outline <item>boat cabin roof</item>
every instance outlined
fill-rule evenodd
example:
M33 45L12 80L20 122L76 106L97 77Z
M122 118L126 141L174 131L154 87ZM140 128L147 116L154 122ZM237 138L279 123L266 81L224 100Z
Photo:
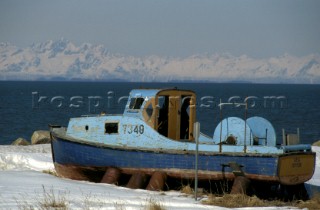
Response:
M130 98L135 97L139 97L143 98L150 97L155 97L158 95L164 95L164 94L173 96L181 94L190 94L195 96L195 92L190 90L183 90L175 88L167 88L165 89L135 89L131 90L129 96Z
M182 90L174 88L170 88L166 89L134 89L130 92L127 104L124 113L124 115L128 114L132 117L132 113L136 113L143 110L147 108L147 106L150 106L150 102L151 100L153 106L164 106L166 102L170 101L172 102L172 98L176 98L176 100L180 100L179 106L180 105L182 105L183 101L187 98L192 98L194 102L196 97L196 96L194 91L188 90ZM169 99L165 99L166 97L171 98Z

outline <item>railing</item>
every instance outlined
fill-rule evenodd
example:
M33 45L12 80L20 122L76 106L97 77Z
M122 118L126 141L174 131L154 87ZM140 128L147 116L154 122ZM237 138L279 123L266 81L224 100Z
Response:
M244 119L245 119L244 136L244 152L246 153L247 148L246 141L246 135L247 119L247 103L222 103L222 101L220 98L220 102L218 106L220 107L220 123L223 119L222 114L222 107L225 105L231 105L235 106L233 105L245 106L245 114ZM220 134L219 151L221 154L222 150L222 122L220 128Z

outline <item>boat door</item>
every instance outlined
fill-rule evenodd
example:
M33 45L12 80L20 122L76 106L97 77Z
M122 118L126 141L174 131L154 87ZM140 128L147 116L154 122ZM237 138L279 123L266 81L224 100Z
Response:
M177 140L180 139L180 117L179 113L180 109L180 96L170 96L169 99L169 103L168 122L168 138L175 139Z
M158 127L158 132L163 135L171 139L176 139L176 140L180 139L180 118L179 114L180 100L180 96L172 95L160 95L158 99L159 108Z
M193 124L195 120L195 96L193 92L186 91L172 90L167 90L160 93L157 97L158 117L156 121L157 127L158 132L163 135L171 139L178 140L183 140L181 139L190 140L194 140L193 133Z

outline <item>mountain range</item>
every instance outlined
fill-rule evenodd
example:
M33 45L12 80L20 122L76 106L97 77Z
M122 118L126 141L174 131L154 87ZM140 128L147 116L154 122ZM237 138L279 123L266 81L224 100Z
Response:
M12 44L6 43L0 43L0 80L65 80L70 81L74 80L107 81L157 82L180 81L196 82L196 81L219 82L243 82L266 83L291 83L320 84L320 54L313 54L299 57L287 54L278 57L264 58L253 58L246 55L239 56L235 56L228 54L199 54L183 58L177 57L167 57L154 55L139 57L120 54L110 52L105 46L85 43L79 46L65 39L37 43L25 48L20 48Z

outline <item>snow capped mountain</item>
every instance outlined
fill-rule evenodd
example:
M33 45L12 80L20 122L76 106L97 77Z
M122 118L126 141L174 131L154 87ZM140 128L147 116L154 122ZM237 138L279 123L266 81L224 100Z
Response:
M7 43L0 43L0 80L113 80L136 81L152 82L153 81L212 81L216 82L237 81L241 81L271 83L320 83L320 54L315 54L299 57L286 54L280 57L276 57L261 59L255 59L244 55L237 57L227 54L209 54L195 55L184 58L178 58L154 56L137 57L110 53L104 46L85 43L80 46L76 46L71 42L61 38L60 40L34 44L32 46L22 49Z

